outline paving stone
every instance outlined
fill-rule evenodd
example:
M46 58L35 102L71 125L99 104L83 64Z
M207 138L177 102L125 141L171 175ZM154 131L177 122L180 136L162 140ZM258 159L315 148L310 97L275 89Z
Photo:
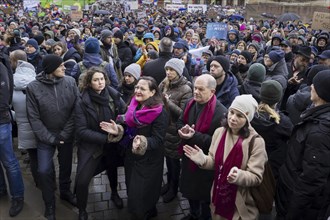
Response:
M98 202L102 201L101 194L102 193L91 193L90 195L89 193L88 199L88 203Z
M106 186L104 185L96 185L94 186L90 186L89 188L89 192L92 193L99 193L106 192Z
M96 211L100 211L107 210L108 208L108 202L106 201L100 201L102 202L97 202L94 204L95 210Z

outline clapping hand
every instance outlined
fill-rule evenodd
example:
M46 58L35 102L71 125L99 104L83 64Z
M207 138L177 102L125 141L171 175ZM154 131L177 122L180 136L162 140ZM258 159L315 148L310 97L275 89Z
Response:
M196 164L201 166L205 164L206 160L206 156L200 148L196 145L195 144L194 148L188 145L184 145L183 148L185 155L189 158L196 163Z
M236 167L232 167L227 177L227 181L230 183L235 183L238 177L240 170L240 169Z
M119 130L116 123L112 120L109 121L111 122L108 122L102 121L100 124L101 129L104 131L105 131L110 134L114 135L118 135Z
M195 130L194 129L195 125L190 126L187 124L179 130L178 131L179 136L183 139L189 139L195 134Z

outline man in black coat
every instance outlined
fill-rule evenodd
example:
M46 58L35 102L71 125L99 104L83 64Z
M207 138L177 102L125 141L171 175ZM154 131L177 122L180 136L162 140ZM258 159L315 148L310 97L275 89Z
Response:
M121 68L122 72L123 72L125 68L133 62L133 56L132 51L128 45L124 42L123 37L123 33L119 30L115 32L113 36L115 44L116 44L118 51L118 55L121 61Z
M166 72L164 68L166 62L170 60L171 59L173 54L172 55L173 46L171 38L163 37L159 44L159 58L155 60L147 62L144 66L142 72L144 77L145 76L149 76L153 77L156 81L158 85L161 83L166 76ZM186 68L184 68L183 76L184 75L191 82L191 78Z
M185 144L192 146L198 145L203 150L204 154L208 154L209 149L214 131L221 126L221 122L225 117L227 110L217 99L215 95L216 81L210 74L205 74L197 77L194 86L194 97L192 100L188 101L177 123L178 132L182 142L182 146ZM194 164L188 157L183 156L182 161L182 168L180 190L184 197L188 198L190 209L190 214L183 219L211 219L211 212L209 207L210 203L210 192L214 176L213 171L203 170L196 166Z
M286 161L280 169L276 195L275 198L277 215L277 219L292 219L296 220L307 219L327 219L325 212L329 205L330 191L330 98L329 92L330 81L330 70L322 70L314 78L311 87L311 100L314 106L302 113L302 121L295 126L289 142L289 147Z

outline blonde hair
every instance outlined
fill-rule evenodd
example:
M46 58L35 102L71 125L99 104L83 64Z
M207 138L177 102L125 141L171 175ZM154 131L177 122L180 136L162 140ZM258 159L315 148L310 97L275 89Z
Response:
M274 119L276 124L279 124L280 122L280 116L278 112L273 108L267 104L262 102L261 102L258 107L257 111L260 112L265 112L269 114L271 116L269 117Z

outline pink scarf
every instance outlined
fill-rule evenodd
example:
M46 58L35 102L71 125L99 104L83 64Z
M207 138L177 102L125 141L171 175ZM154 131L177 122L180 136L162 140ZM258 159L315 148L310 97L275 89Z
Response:
M207 133L210 127L215 110L217 100L215 95L212 96L212 97L204 107L196 123L195 127L195 131L197 131L201 133ZM195 103L195 102L194 98L188 102L183 114L183 120L185 124L188 124L189 114L192 107ZM192 161L189 162L191 162L190 167L193 172L197 169L197 165ZM182 155L183 153L183 147L184 143L181 143L178 150L179 154Z
M215 172L213 189L212 196L212 202L215 207L215 214L219 215L227 219L231 220L234 214L235 210L235 203L238 186L234 184L230 184L227 180L227 177L232 167L236 166L236 167L240 168L242 163L243 155L242 146L243 138L239 136L239 138L227 157L225 161L223 161L225 144L226 134L227 136L227 129L222 136L217 149L215 156Z
M163 106L160 104L151 108L149 107L144 106L140 109L137 109L138 105L139 105L138 100L137 102L134 96L131 101L127 111L125 115L125 119L126 123L129 127L142 127L146 125L151 124L160 114L162 112Z

